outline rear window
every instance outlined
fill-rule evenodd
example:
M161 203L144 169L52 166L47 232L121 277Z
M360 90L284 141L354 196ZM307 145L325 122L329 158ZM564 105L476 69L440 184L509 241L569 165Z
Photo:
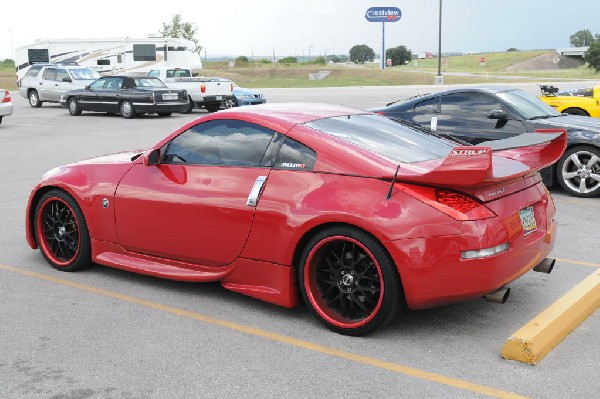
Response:
M145 77L143 78L134 78L135 83L136 87L140 88L141 87L161 88L165 88L167 87L161 80L156 78Z
M384 156L397 162L404 163L416 162L446 157L456 144L441 138L414 130L390 119L377 115L349 115L322 119L310 122L305 125Z

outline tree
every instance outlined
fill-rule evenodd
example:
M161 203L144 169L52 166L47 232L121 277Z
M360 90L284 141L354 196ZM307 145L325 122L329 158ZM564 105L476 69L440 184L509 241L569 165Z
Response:
M357 63L363 63L367 61L373 61L375 57L375 53L374 53L373 49L368 46L363 44L364 45L357 45L353 46L350 50L350 61Z
M163 29L158 32L165 37L182 38L192 41L196 47L196 52L200 53L202 46L198 45L199 41L195 36L198 29L194 23L182 22L180 14L174 14L170 23L163 22Z
M593 69L598 73L600 70L600 41L594 41L589 47L588 51L585 53L584 58L588 64L588 68Z
M570 36L570 44L574 47L579 47L588 46L592 44L595 40L594 36L589 29L585 29L577 32Z
M311 62L314 64L323 65L327 64L327 62L326 58L322 56L318 56Z
M398 46L394 48L390 48L386 50L386 59L392 59L392 65L403 65L410 61L412 55L411 51L404 46Z
M509 48L505 51L510 52L515 52L520 51L517 48L513 47Z
M327 61L330 61L334 63L338 63L342 60L341 59L339 56L335 55L329 55L326 57Z
M288 64L293 63L297 63L298 61L296 57L295 57L287 56L289 57L285 57L278 60L279 63Z

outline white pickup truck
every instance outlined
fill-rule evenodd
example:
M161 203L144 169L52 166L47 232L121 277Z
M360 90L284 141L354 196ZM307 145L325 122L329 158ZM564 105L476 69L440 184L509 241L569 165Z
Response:
M164 67L151 70L147 73L147 76L158 77L170 88L185 89L188 93L189 106L183 113L187 113L191 112L193 108L204 108L209 112L217 112L221 107L230 108L235 105L235 100L232 93L234 85L232 81L226 79L214 77L192 77L191 70L184 68Z

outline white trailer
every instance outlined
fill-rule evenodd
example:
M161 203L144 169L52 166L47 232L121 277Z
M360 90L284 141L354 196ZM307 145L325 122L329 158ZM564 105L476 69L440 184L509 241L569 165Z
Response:
M202 68L201 56L196 50L196 46L192 41L178 38L152 37L137 39L125 37L126 38L94 39L75 39L41 40L34 43L17 48L15 56L17 79L21 79L29 66L36 63L65 63L74 62L93 69L102 74L112 74L134 72L147 72L158 67L172 66L185 67L196 73Z

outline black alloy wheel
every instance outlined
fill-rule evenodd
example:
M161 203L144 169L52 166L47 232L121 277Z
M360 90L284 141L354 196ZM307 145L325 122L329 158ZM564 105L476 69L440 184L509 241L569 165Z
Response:
M88 230L82 211L73 198L61 190L52 190L41 197L36 207L34 217L34 229L36 241L43 255L50 265L56 269L63 271L75 271L91 265L91 248Z
M365 335L381 327L394 318L405 301L398 272L388 253L379 241L362 230L350 227L343 226L326 229L314 236L307 244L301 257L298 271L300 287L304 301L317 319L328 328L338 333L356 336Z

